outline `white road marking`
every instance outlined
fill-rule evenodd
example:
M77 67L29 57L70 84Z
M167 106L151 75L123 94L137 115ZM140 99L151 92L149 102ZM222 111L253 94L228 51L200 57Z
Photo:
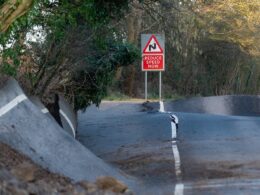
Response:
M45 108L40 111L45 114L50 112L49 111L47 108Z
M177 128L176 124L172 121L171 123L172 135L172 149L174 157L175 163L175 170L177 179L180 179L181 177L181 162L179 152L177 145L176 139L177 137ZM178 118L175 114L174 117L175 115L175 120L178 124Z
M181 178L181 164L180 157L177 145L175 144L172 145L173 156L174 154L175 166L175 170L177 178L177 179Z
M60 109L59 111L60 113L65 119L68 123L72 130L74 138L76 137L76 132L73 125L66 114Z
M184 188L184 184L183 184L179 183L181 184L176 184L175 189L174 195L183 195Z
M177 137L177 133L176 124L173 122L171 122L172 135L172 139L176 139Z
M179 151L178 149L176 140L173 140L172 143L172 148L175 164L175 171L176 177L178 181L181 181L182 177L181 167L181 163ZM177 183L175 186L175 188L174 195L183 195L184 193L184 184L180 183ZM176 130L176 127L175 125L175 129ZM177 134L174 134L176 135L177 138ZM175 131L175 133L177 132Z
M175 171L176 177L178 181L181 181L182 176L181 167L181 163L179 151L177 145L176 139L177 137L177 128L176 123L178 124L178 118L175 114L175 121L177 123L172 122L171 121L172 139L172 148L175 164ZM184 193L184 184L182 183L177 183L175 186L175 188L174 195L183 195ZM159 112L166 113L166 111L165 110L163 101L160 101L160 107ZM171 113L172 112L167 112L167 113Z
M27 99L27 97L23 94L22 94L18 96L11 101L1 108L0 109L0 117L2 116L11 110L15 107L20 103Z
M163 101L158 102L160 103L160 107L159 112L165 113L164 105Z
M209 182L208 184L196 184L196 182L194 186L194 184L186 184L185 189L207 189L216 188L233 187L252 187L254 186L259 188L260 186L260 182L259 180L257 181L247 181L241 182L231 181L231 183L228 183L228 181L224 181L225 183L214 182L210 181Z

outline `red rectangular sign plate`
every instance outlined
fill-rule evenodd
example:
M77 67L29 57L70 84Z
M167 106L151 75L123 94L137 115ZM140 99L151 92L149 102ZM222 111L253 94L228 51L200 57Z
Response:
M143 55L142 58L142 70L145 71L163 71L164 69L164 55L162 54L157 54L159 55L151 54L153 55L149 54L151 55Z

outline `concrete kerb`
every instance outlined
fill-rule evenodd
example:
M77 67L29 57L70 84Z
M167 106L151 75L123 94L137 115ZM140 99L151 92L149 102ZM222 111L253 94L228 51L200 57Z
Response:
M94 181L99 177L109 175L114 177L122 181L132 189L135 189L136 185L136 180L124 174L117 169L107 164L91 152L68 134L56 123L49 117L48 117L26 97L16 81L12 79L6 83L5 87L0 90L0 110L7 111L2 109L11 102L13 102L14 107L8 107L9 110L0 117L0 141L8 145L29 157L36 163L51 171L68 177L75 181L85 180ZM15 99L18 97L22 97L22 99Z

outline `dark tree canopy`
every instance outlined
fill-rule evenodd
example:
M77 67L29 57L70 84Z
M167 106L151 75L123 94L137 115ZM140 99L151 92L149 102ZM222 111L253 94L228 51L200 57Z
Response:
M109 1L79 0L71 0L53 1L43 0L28 4L24 11L5 24L3 19L2 31L5 32L0 39L3 51L1 57L1 66L2 72L18 78L25 86L29 94L41 96L44 101L48 101L48 97L53 93L60 93L66 96L74 106L75 109L83 109L91 103L99 103L106 94L107 85L110 83L117 68L121 66L126 66L130 64L139 57L139 51L133 46L113 36L114 32L111 21L119 19L123 17L128 8L129 2L120 0ZM16 12L19 7L24 5L25 1L6 1L2 3L2 11L10 2L15 3L15 8L10 8L11 11ZM30 42L27 37L38 37L42 41ZM23 17L19 17L25 14L27 14Z
M260 0L249 1L233 0L129 0L113 0L109 1L97 0L0 0L0 72L17 78L29 94L37 95L47 102L51 94L56 93L63 94L73 104L75 109L83 109L91 103L98 103L106 96L107 91L125 94L131 97L143 97L143 87L139 83L144 79L140 67L140 33L164 33L166 38L166 69L163 78L165 96L170 98L175 95L187 96L194 95L251 94L259 94L260 90L260 19ZM150 73L151 94L156 98L157 88L157 74Z

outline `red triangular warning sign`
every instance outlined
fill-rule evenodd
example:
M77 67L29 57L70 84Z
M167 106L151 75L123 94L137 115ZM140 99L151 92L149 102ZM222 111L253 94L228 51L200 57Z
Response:
M163 51L155 35L152 35L144 48L143 53L144 54L163 54Z

